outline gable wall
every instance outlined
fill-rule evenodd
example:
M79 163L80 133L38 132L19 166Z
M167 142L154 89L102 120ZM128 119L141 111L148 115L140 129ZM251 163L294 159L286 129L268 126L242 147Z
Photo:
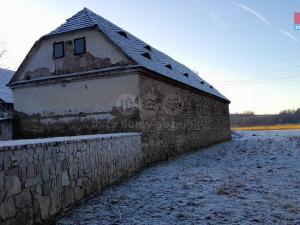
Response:
M33 79L36 78L60 74L64 74L110 67L122 65L127 65L131 64L130 60L105 38L104 35L94 28L94 29L75 31L77 32L68 33L52 37L49 39L42 40L38 45L38 47L33 48L29 55L29 59L25 62L25 66L18 76L17 80ZM86 38L86 53L82 55L77 56L73 54L73 39L84 37ZM65 57L57 59L53 59L53 43L64 41Z

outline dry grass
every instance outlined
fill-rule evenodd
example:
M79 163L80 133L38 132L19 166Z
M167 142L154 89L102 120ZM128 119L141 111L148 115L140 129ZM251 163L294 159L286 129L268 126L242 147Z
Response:
M262 126L255 126L243 127L231 128L234 130L256 131L269 130L287 130L296 129L300 129L300 124L287 124L285 125L278 125Z

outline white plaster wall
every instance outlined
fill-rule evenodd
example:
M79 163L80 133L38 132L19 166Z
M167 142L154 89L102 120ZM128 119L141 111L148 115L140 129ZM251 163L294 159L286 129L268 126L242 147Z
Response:
M25 113L28 115L38 114L45 115L55 115L76 114L82 112L86 113L105 112L110 112L115 105L118 99L122 95L127 94L136 98L139 94L139 82L138 75L132 73L132 75L109 77L105 77L96 79L88 80L75 81L68 83L61 84L63 83L27 87L23 88L18 88L14 90L15 108L16 111Z
M70 34L70 33L65 34L45 40L41 41L39 48L37 50L29 60L25 66L25 67L21 76L22 77L26 71L33 71L40 68L49 68L50 72L54 72L55 68L54 61L52 57L53 53L53 43L57 42L73 40L77 38L86 37L86 51L96 57L103 58L110 58L112 63L116 63L123 60L128 61L128 59L122 53L118 51L116 47L105 38L103 34L99 31L95 29L96 30L88 30L78 31Z

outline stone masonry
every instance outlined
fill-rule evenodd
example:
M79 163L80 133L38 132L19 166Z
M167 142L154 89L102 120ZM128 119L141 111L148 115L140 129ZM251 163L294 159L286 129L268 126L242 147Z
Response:
M111 99L111 107L110 111L106 111L91 113L81 113L75 112L71 115L67 114L57 115L55 113L45 116L38 114L29 116L18 112L19 120L19 126L15 130L20 131L21 137L25 138L88 134L103 133L126 132L138 132L142 133L142 142L143 162L146 164L151 164L177 154L194 150L231 139L229 112L229 102L192 88L164 79L160 79L153 74L144 70L133 70L127 77L137 76L137 86L131 86L126 90L119 92L115 99ZM107 90L99 88L98 92L99 96L104 96ZM111 80L116 75L110 75L100 81ZM87 100L88 107L92 108L93 104L103 106L99 103L90 104ZM89 87L86 95L95 98L88 92L91 88ZM130 90L137 94L128 94L129 89ZM126 79L124 83L129 83L130 79ZM107 118L102 115L108 115L112 118ZM35 101L32 106L39 105ZM75 81L70 80L70 86ZM48 94L46 98L50 98L51 93ZM45 123L48 119L52 123ZM121 101L123 105L117 105Z
M231 139L231 135L229 113L229 103L192 89L182 87L178 85L174 85L163 80L154 79L147 74L140 76L140 94L141 102L140 111L141 125L139 130L142 134L143 161L148 164L167 159L169 157L177 154L191 151L224 141Z
M85 198L99 192L106 186L117 182L135 172L141 165L141 141L140 134L136 133L121 133L117 134L95 135L63 138L37 139L33 140L13 141L0 146L0 225L7 225L36 224L44 224L51 221L56 214L60 212L68 209Z

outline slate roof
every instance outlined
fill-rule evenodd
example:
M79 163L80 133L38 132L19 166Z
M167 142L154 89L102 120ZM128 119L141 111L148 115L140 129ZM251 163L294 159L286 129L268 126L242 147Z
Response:
M228 101L230 101L217 90L187 67L151 46L124 30L86 8L85 8L70 18L63 24L56 29L45 36L47 37L72 31L91 27L95 26L100 30L116 45L121 49L134 61L139 65L157 73L193 87Z
M0 69L0 99L4 101L6 103L14 103L13 98L13 94L11 90L7 85L12 78L14 74L14 71L4 69Z

